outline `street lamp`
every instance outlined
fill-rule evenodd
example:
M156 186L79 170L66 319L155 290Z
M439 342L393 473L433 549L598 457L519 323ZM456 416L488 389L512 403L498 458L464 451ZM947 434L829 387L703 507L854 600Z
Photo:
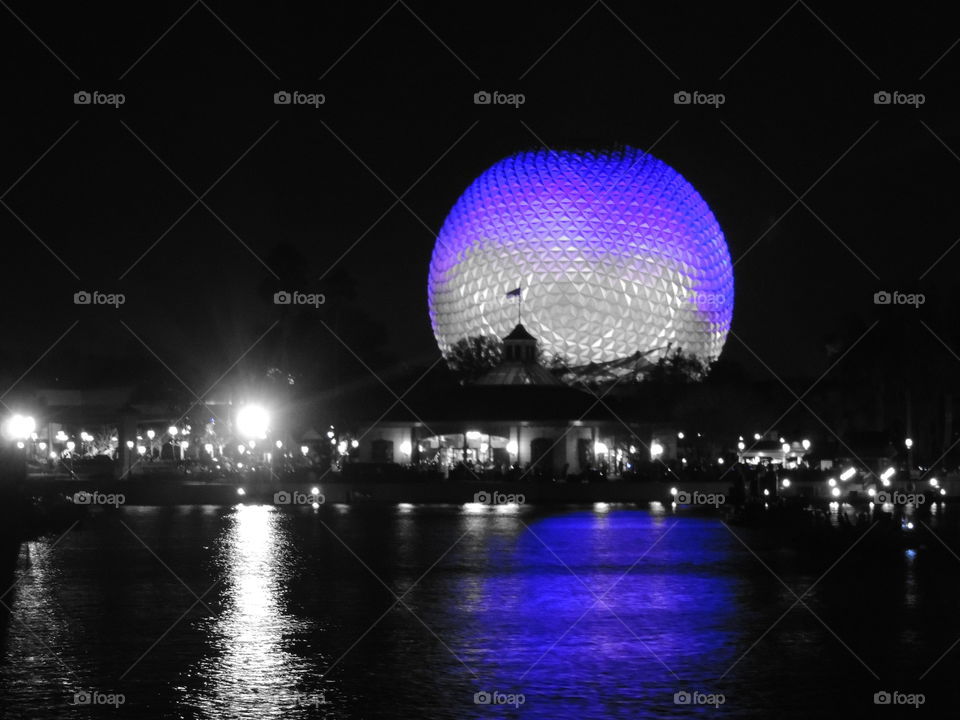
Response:
M236 416L236 424L240 435L249 439L265 439L270 423L269 413L261 406L256 404L251 404L241 407Z

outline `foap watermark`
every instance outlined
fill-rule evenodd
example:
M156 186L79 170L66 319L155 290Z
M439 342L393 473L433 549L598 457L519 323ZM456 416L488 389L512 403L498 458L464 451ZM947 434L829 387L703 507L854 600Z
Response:
M125 103L126 99L124 93L106 93L98 91L89 91L81 90L73 94L73 103L76 105L106 105L114 107L116 109Z
M675 502L679 505L710 505L716 508L725 503L726 499L725 495L721 493L705 493L698 491L678 490L675 495Z
M96 491L80 491L73 494L72 499L73 503L77 505L110 505L117 507L125 503L125 495L121 493L104 493Z
M721 705L725 704L726 699L724 695L720 693L706 693L698 691L691 691L681 690L674 693L673 698L674 705L709 705L717 708Z
M722 307L728 303L725 295L720 293L692 292L688 297L688 300L699 308Z
M304 105L311 106L316 110L321 105L325 104L326 99L324 94L320 93L306 93L295 90L293 91L279 91L273 94L273 101L275 105Z
M75 705L101 705L112 706L116 708L125 703L126 699L124 694L120 693L105 693L93 690L81 690L73 693L72 701L68 704Z
M698 91L683 91L674 92L673 101L675 105L702 105L711 106L717 109L726 102L724 93L705 93Z
M926 102L924 93L906 93L898 91L888 91L884 90L874 93L873 99L874 105L906 105L911 106L917 109Z
M897 691L877 691L872 698L875 705L906 705L913 706L916 710L921 705L925 704L926 699L924 693L905 693Z
M525 695L521 693L505 693L494 690L490 691L483 690L474 693L473 700L474 704L479 705L509 705L517 708L525 703Z
M323 504L325 501L325 496L317 490L316 492L307 493L298 491L279 491L274 494L274 504L279 505L304 505Z
M104 293L96 290L92 291L81 290L74 293L73 300L74 304L79 305L106 305L113 306L116 310L121 305L125 304L125 295L122 293Z
M479 504L490 505L522 505L525 501L525 496L522 494L511 494L494 491L480 491L474 494L474 502Z
M906 493L895 490L879 490L874 497L874 502L880 504L907 505L923 505L926 501L926 496L922 493Z
M274 293L273 300L275 305L308 305L318 309L320 305L325 304L326 300L325 295L321 293L306 293L295 291L279 291Z
M879 305L912 305L916 310L925 303L925 295L922 293L905 293L897 291L890 292L882 290L874 293L874 304Z
M505 93L498 91L494 91L490 92L482 90L474 93L473 100L475 105L508 105L517 108L525 103L525 95L521 93Z

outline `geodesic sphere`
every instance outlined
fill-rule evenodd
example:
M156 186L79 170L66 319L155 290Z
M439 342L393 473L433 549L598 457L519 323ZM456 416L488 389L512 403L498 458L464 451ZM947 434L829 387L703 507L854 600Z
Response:
M561 354L575 366L618 360L641 350L654 359L678 348L709 362L719 356L729 330L733 308L733 274L729 252L721 229L705 201L679 173L655 157L632 148L614 151L538 151L517 153L498 162L476 179L458 199L445 221L434 248L429 272L428 297L431 325L442 353L461 338L480 335L506 336L518 322L518 299L506 293L522 287L521 322L540 342L547 355Z

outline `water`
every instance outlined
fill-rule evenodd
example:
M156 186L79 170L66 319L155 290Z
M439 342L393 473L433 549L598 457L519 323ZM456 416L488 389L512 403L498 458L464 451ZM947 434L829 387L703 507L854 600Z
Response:
M894 709L874 707L872 694L883 689L927 694L917 717L957 701L949 681L959 668L960 646L947 653L922 680L918 679L960 636L956 610L960 561L921 525L909 547L879 550L864 540L816 583L849 545L811 555L796 547L772 547L760 531L724 526L718 519L617 507L472 511L453 507L278 509L260 506L196 507L99 511L66 536L32 543L4 603L13 611L0 616L2 717L299 718L674 718L700 713L726 717L809 717L812 713L857 716ZM719 708L677 705L673 694L683 690L723 694ZM475 704L475 693L494 692L509 705ZM76 707L81 692L97 692L95 705ZM787 610L811 584L803 604Z

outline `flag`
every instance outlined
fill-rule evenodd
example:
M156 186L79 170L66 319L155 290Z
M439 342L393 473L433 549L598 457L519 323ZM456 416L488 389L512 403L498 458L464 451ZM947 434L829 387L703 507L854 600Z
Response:
M520 286L514 289L507 292L506 295L508 297L521 297L522 290Z

